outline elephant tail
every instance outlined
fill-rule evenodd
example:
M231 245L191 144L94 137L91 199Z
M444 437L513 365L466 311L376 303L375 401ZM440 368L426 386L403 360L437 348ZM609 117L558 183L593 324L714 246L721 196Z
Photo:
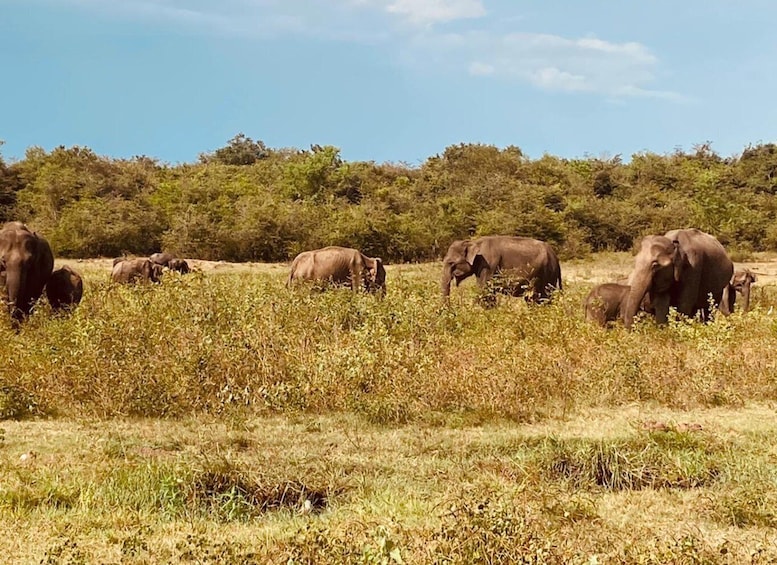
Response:
M287 288L291 288L292 285L295 278L296 272L298 265L299 261L295 258L291 265L289 275L287 279L286 284Z

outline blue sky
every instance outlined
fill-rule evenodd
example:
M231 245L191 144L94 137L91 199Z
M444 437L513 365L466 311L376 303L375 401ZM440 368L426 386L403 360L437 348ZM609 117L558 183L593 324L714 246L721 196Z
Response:
M777 3L767 0L652 0L648 2L585 0L0 0L0 59L3 71L0 91L0 152L7 162L22 158L28 146L81 145L111 157L151 156L170 163L195 161L199 153L216 149L240 132L274 147L308 147L312 143L340 147L346 160L404 161L415 166L453 143L470 142L520 146L531 158L547 153L568 157L630 154L645 150L663 153L709 141L722 156L739 153L747 144L774 141L777 136Z

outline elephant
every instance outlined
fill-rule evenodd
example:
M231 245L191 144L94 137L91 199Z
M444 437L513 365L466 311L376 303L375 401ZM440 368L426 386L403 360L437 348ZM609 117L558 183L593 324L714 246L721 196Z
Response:
M306 280L330 282L336 285L350 285L352 290L356 291L362 288L368 292L384 295L386 291L386 274L382 259L369 257L358 250L350 248L335 246L331 246L320 249L302 252L293 259L286 286L291 287L295 281Z
M139 281L144 282L159 282L162 271L162 266L154 263L149 258L138 258L134 259L129 259L117 262L113 267L111 274L112 281L125 284Z
M154 263L167 267L170 261L176 257L169 253L165 252L161 252L152 254L149 258Z
M186 260L178 258L174 258L169 261L167 266L171 270L176 271L182 274L186 274L190 272L190 268L188 263Z
M0 287L3 299L14 322L18 323L29 315L35 301L39 299L52 272L54 263L53 254L48 242L21 222L8 222L0 231Z
M550 300L552 290L562 290L561 271L559 261L552 247L545 242L532 238L498 235L481 237L473 240L457 240L450 245L444 258L441 282L441 293L444 300L449 298L451 281L455 280L457 286L468 277L475 275L481 290L485 290L487 284L494 276L499 282L499 291L514 296L524 295L526 300L537 303ZM484 296L484 303L491 306L495 303L496 296L492 292Z
M57 310L72 308L76 306L80 303L83 293L83 284L82 277L74 270L67 265L53 271L46 285L45 290L47 297L52 309Z
M166 252L162 253L154 253L148 258L155 264L165 267L178 272L182 274L186 274L190 272L190 266L186 260L178 258L171 254Z
M595 286L590 292L584 302L586 320L594 322L603 327L609 322L613 322L621 318L628 298L631 287L627 284L619 283L604 283ZM640 310L649 313L654 314L654 312L647 293L640 306Z
M752 283L756 282L756 275L748 269L744 269L735 271L729 283L725 289L723 295L721 302L721 309L725 314L729 314L733 312L737 293L741 294L743 299L742 312L747 314L750 304L750 288Z
M635 260L635 266L629 277L630 291L626 306L623 310L623 319L627 328L631 327L634 317L644 298L648 295L659 324L666 324L670 306L675 307L679 313L691 317L700 312L702 319L707 319L710 313L709 296L719 306L733 274L733 264L720 242L713 236L694 228L690 229L671 230L664 235L650 235L643 238Z

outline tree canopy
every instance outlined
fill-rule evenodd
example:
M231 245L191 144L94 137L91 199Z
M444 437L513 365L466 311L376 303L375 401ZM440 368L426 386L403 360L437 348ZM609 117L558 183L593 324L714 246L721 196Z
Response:
M162 248L189 257L238 261L286 261L302 250L333 244L352 246L390 261L418 261L439 258L454 239L497 233L530 236L551 242L565 258L582 256L599 250L629 250L642 235L680 227L697 227L716 235L726 246L743 251L777 249L777 145L769 143L746 147L738 157L722 158L707 144L665 154L636 153L626 163L620 156L565 159L546 154L531 160L516 145L505 148L479 144L455 144L416 167L403 164L343 160L337 147L313 145L308 150L271 148L240 133L221 148L201 155L198 162L171 166L145 156L126 159L103 157L84 147L29 148L24 158L11 164L0 158L0 220L21 219L46 236L59 255L74 257L109 256L125 253L147 254Z

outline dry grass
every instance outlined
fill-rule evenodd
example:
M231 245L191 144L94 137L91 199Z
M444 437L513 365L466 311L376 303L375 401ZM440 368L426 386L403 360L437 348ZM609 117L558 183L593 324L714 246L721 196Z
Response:
M85 302L69 317L54 317L43 304L17 334L9 325L0 327L0 428L0 549L18 562L109 563L196 562L412 562L663 563L766 562L777 559L774 541L777 433L777 322L771 309L777 297L770 275L776 264L760 256L752 312L703 325L675 319L666 329L643 322L630 333L620 328L606 331L583 322L581 302L591 285L629 272L629 254L604 254L595 261L564 264L565 292L549 306L531 307L518 300L501 298L498 309L482 310L470 280L454 292L450 309L439 304L437 265L389 265L386 299L343 292L287 292L284 265L235 265L199 262L194 276L170 275L160 286L119 287L108 284L109 259L72 263L86 278Z
M705 409L682 412L631 407L603 411L570 420L521 425L504 422L458 428L415 426L388 429L348 415L232 419L154 420L99 422L51 421L6 422L0 456L1 550L21 562L36 562L56 554L61 562L145 563L150 562L286 562L371 562L394 550L407 562L474 562L489 557L503 561L536 555L539 563L597 562L744 562L760 547L764 558L777 559L772 506L755 502L758 497L774 491L774 444L763 441L777 435L777 415L768 405L754 405L736 409ZM557 464L573 453L584 463L590 447L624 456L610 470L627 479L637 470L671 474L681 467L717 469L697 484L610 485L556 473ZM287 503L267 504L285 489ZM667 431L650 430L659 420Z

